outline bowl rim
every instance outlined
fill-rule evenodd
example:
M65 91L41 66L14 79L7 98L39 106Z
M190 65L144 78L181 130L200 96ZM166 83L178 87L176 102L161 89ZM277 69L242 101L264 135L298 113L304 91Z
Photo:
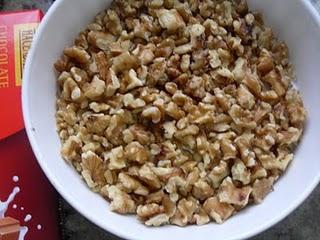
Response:
M32 60L36 54L36 44L40 41L42 33L44 32L48 22L53 14L65 0L56 0L49 9L45 15L34 37L32 45L27 58L23 74L22 89L22 94L21 98L22 102L22 109L25 128L29 141L38 163L50 182L62 197L84 217L102 229L125 239L138 239L138 238L131 236L129 232L120 230L120 228L105 225L93 217L87 212L84 209L79 203L71 198L68 193L52 174L51 171L44 162L44 158L38 145L33 132L33 127L31 123L30 110L29 105L28 94L30 86L30 71L32 64ZM261 225L247 232L245 232L240 235L230 239L246 239L254 236L270 228L281 221L301 205L317 186L320 181L320 171L313 179L311 184L305 189L305 191L277 216ZM309 0L302 0L303 7L310 14L318 29L320 32L320 15L313 3Z

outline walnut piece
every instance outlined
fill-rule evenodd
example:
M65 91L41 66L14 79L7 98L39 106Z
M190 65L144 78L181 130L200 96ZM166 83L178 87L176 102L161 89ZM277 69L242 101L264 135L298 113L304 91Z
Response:
M220 186L218 194L219 201L224 203L233 204L242 207L246 206L248 203L249 198L251 191L252 193L252 188L247 186L246 187L238 188L233 184L233 182L230 177L227 177L222 183Z
M203 206L204 206L204 209L210 217L218 223L220 224L222 223L231 216L234 211L234 208L229 204L220 202L217 197L211 197L206 200Z
M122 191L117 187L114 185L110 186L107 186L105 190L107 197L111 199L110 209L121 214L134 213L136 209L136 206L134 201L130 196L130 195Z

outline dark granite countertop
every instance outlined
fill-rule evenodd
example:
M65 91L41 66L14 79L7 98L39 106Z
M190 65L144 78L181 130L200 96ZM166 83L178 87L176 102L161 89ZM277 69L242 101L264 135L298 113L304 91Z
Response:
M285 219L270 229L249 240L320 240L320 184L310 197L296 210ZM65 236L65 240L120 240L119 238L102 230L91 223L82 216L67 203L62 199L62 207L64 218L63 231ZM0 0L0 11L8 10L31 9L37 8L41 9L45 12L50 6L54 0ZM320 0L310 0L313 2L320 5Z

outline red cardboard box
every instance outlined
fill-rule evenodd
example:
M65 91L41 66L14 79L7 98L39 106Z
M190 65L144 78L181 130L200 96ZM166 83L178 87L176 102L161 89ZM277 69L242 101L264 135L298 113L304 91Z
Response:
M38 25L42 17L41 11L37 10L29 11L5 13L0 13L0 127L0 221L6 217L11 217L19 221L21 226L19 240L56 240L60 239L59 223L58 218L58 207L57 194L45 177L40 168L34 156L23 127L23 123L21 107L21 91L22 73L28 51L31 45L32 39Z

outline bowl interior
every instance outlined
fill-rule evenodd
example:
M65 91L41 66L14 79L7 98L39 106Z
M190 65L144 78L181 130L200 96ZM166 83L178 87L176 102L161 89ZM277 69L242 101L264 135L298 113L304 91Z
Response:
M275 186L275 190L258 206L250 207L241 213L235 216L222 225L212 224L182 228L169 226L158 228L147 228L133 217L118 215L109 211L107 202L89 190L76 172L61 159L60 152L60 143L56 131L55 122L56 76L52 65L60 55L64 47L71 44L77 33L81 31L92 19L97 13L106 7L107 0L58 0L48 12L37 34L25 68L23 88L23 108L26 127L31 144L41 166L49 179L62 196L81 213L97 225L122 237L130 239L190 239L200 238L211 239L213 235L217 239L242 239L253 235L271 226L286 216L304 200L317 184L320 176L320 160L318 162L317 135L320 131L320 112L318 104L320 103L320 82L317 78L320 74L320 69L317 65L320 61L320 37L319 18L308 1L292 0L270 0L266 1L254 0L249 0L250 7L264 13L267 24L271 26L280 39L285 40L289 46L292 60L295 66L297 75L297 85L302 94L308 113L308 122L304 136L293 162L288 170Z

